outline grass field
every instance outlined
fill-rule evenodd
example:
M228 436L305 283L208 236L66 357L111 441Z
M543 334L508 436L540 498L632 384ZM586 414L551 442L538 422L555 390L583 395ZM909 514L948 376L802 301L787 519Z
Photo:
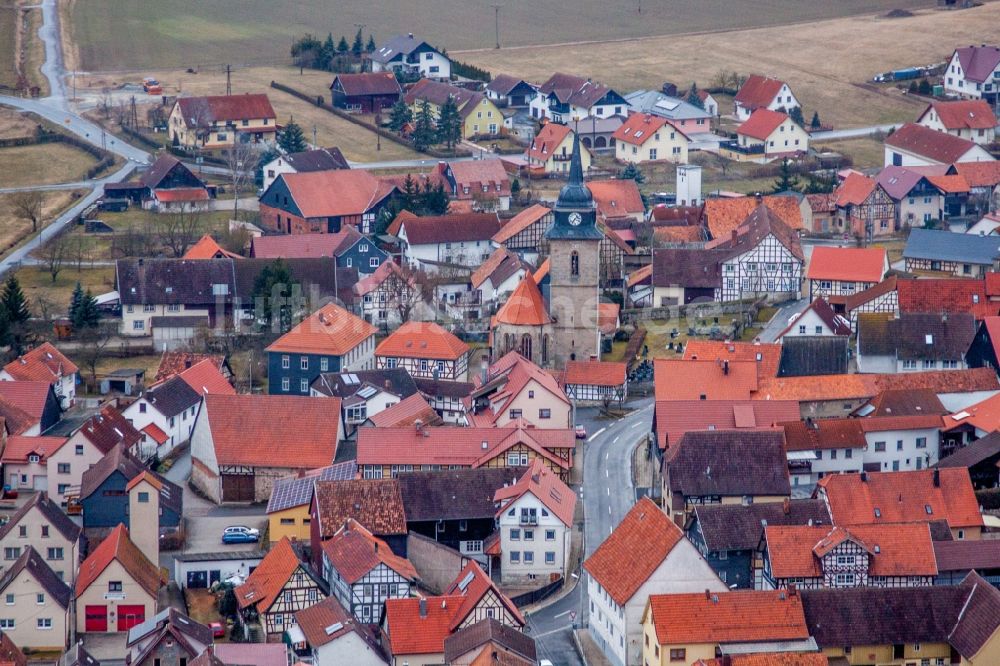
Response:
M825 149L842 154L850 155L854 161L853 168L862 169L882 167L884 162L884 147L882 141L878 141L873 138L856 138L844 140L812 143L810 146L818 150Z
M14 0L0 0L0 88L12 88L16 85L17 79L15 65L16 31L18 11L17 7L18 3Z
M33 311L38 315L38 299L43 298L50 303L55 313L65 313L68 308L72 293L77 282L80 282L83 290L90 289L95 295L114 289L114 266L86 267L79 271L73 266L67 266L59 274L55 283L52 282L51 277L44 266L24 266L17 271L16 275L28 299Z
M62 143L4 148L0 148L0 162L5 166L0 172L0 187L6 188L13 187L80 181L86 174L86 170L95 164L96 160L86 152Z
M31 136L35 131L38 123L31 117L8 107L0 107L0 139L17 138L27 136Z
M0 194L0 257L19 244L32 232L30 222L16 217L12 207L12 194ZM74 190L54 191L44 193L43 220L39 226L44 227L61 212L70 206L85 192Z
M192 67L209 63L278 62L287 57L291 40L303 33L345 35L350 39L360 23L380 41L409 31L450 50L494 47L494 13L491 0L423 0L419 3L383 2L373 4L368 0L339 0L335 5L323 0L299 0L293 3L276 3L265 0L166 0L124 3L119 0L72 0L73 39L78 46L78 68L89 71L160 66ZM500 40L503 46L512 46L615 39L768 26L909 7L928 7L930 0L677 0L624 0L616 3L599 0L537 0L500 5Z

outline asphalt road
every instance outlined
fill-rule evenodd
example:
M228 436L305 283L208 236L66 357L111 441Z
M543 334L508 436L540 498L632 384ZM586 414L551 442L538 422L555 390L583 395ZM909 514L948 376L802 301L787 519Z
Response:
M588 429L589 438L583 448L584 484L578 492L584 503L584 559L591 554L619 523L635 501L635 489L632 482L632 452L651 430L653 400L646 398L628 404L634 411L629 415L616 421L598 420L596 408L578 410L577 421ZM585 580L579 578L573 591L550 605L528 616L529 633L536 641L539 658L549 659L556 666L576 666L582 663L573 645L572 632L573 625L586 625L588 608Z

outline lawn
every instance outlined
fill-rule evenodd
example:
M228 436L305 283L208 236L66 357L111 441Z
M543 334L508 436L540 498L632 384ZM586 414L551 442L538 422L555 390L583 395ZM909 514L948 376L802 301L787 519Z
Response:
M495 40L494 12L490 0L423 0L418 6L401 2L372 3L367 0L341 0L334 5L324 0L302 0L292 3L276 3L263 0L167 0L123 3L119 0L74 0L66 3L76 49L70 49L67 67L90 71L161 66L196 67L211 63L274 63L286 60L291 40L303 33L345 35L350 39L360 23L380 41L409 31L450 50L485 48L492 50ZM570 5L560 0L501 4L499 19L501 45L510 46L618 39L769 26L928 5L928 0L739 0L697 0L605 2L601 0L578 0Z
M4 148L0 148L0 162L5 166L0 172L0 187L5 188L79 181L84 178L87 170L98 162L91 155L70 145L61 143L50 143Z
M67 266L59 273L54 283L44 266L25 266L17 270L16 275L28 299L33 311L36 315L40 314L39 299L44 299L51 307L53 313L62 314L67 312L71 296L77 282L80 282L85 291L88 287L95 295L114 289L114 266L89 267L85 266L78 272L74 266Z
M850 156L853 161L853 166L858 169L879 168L883 166L884 161L884 150L883 143L873 138L855 138L842 140L812 143L810 147L820 150L826 149L831 151Z
M7 87L12 88L16 85L17 79L15 65L16 31L18 10L16 0L0 0L0 88Z
M0 106L0 139L16 138L34 135L37 125L37 119L29 114L25 114L9 107Z
M31 225L29 221L16 217L13 206L14 194L0 194L0 242L0 257L22 242L32 233ZM85 192L77 190L68 190L64 191L53 191L43 193L44 199L42 228L49 223L64 210L72 205Z

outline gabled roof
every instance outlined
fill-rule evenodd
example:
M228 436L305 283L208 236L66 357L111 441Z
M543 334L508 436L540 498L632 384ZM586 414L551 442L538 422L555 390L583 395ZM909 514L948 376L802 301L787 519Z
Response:
M784 423L786 451L809 451L827 449L863 449L867 445L860 419L811 419L797 420Z
M1000 456L1000 432L990 432L990 433L963 447L951 454L941 459L935 466L941 468L969 468L975 465L988 460L994 456Z
M294 573L301 568L308 576L312 577L308 567L303 566L288 537L284 537L274 545L260 563L251 573L245 583L235 588L234 592L240 609L255 606L262 613L270 609Z
M213 642L212 632L207 625L198 622L173 607L169 607L148 618L143 622L130 628L127 633L126 648L131 647L155 633L164 634L168 632L175 636L179 634L189 636L199 643L207 645ZM155 646L147 645L147 650ZM148 656L146 653L140 656Z
M501 73L495 75L493 79L486 85L485 89L503 95L508 95L513 89L522 84L528 85L533 88L529 82L511 75Z
M772 377L777 375L781 353L781 345L777 343L756 343L737 341L717 341L698 339L691 339L686 344L682 358L687 360L715 361L719 362L726 360L743 362L748 361L753 361L757 363L758 377Z
M339 398L320 400L304 396L207 394L200 418L206 418L217 465L239 465L294 469L312 469L331 465L336 455L338 436L338 420L329 416L340 412ZM289 429L289 414L294 414L294 429Z
M466 626L445 639L444 644L445 663L453 663L461 657L489 643L499 647L501 657L513 654L522 658L533 665L536 661L536 651L535 640L528 635L493 618L488 618Z
M761 107L753 111L749 118L740 125L736 130L737 135L742 135L761 140L767 140L789 116L783 112L774 111Z
M827 656L821 653L811 652L760 652L758 653L728 655L724 658L704 659L695 662L695 666L829 666L829 660Z
M522 627L525 623L525 619L514 603L503 593L486 573L482 570L477 562L470 559L464 566L462 570L445 591L445 596L457 596L460 600L459 609L452 619L450 630L454 632L475 608L487 593L491 592Z
M328 303L302 321L267 347L265 351L272 353L286 353L342 356L361 345L374 336L378 329L373 325L358 317L335 303Z
M488 194L493 197L510 196L510 179L500 159L496 158L483 159L463 161L453 161L447 163L447 171L455 181L457 190L455 193L458 199L470 198L478 193L482 195ZM469 188L468 196L464 191L465 186ZM488 192L483 191L484 186L488 188Z
M175 376L153 386L146 390L141 398L166 417L176 417L191 407L200 403L202 397L201 393L192 388L186 381L179 376Z
M652 285L658 287L680 286L686 288L721 288L721 263L731 255L727 249L683 248L653 249L653 260Z
M336 596L331 596L305 609L295 613L295 621L302 631L310 647L315 648L328 644L353 631L359 635L377 654L382 655L381 646L369 628L359 623L352 614L343 608Z
M300 506L308 505L312 497L315 481L325 481L354 479L357 474L357 466L354 460L350 460L315 470L311 470L300 476L294 476L286 477L275 480L266 510L268 514Z
M364 237L354 226L345 225L340 231L332 233L287 234L255 237L251 243L251 256L262 259L336 257Z
M79 641L73 645L62 655L57 663L60 666L100 666L100 662L93 657L83 648L82 641ZM20 660L15 659L11 661L4 652L7 644L13 644L6 635L0 635L0 640L4 645L0 646L0 658L5 662L9 661L16 666L26 666L27 663L22 652L17 648L17 654L20 655ZM206 666L202 664L198 666Z
M224 355L202 354L183 351L164 351L152 383L157 383L183 371L204 360L210 360L213 366L221 372L227 365Z
M916 360L927 358L963 359L977 333L973 315L962 313L955 313L948 315L903 312L897 317L880 313L861 313L858 317L857 334L859 355L886 355L905 360L909 359Z
M752 398L756 400L772 400L823 401L853 398L870 398L883 390L894 389L908 390L919 389L929 389L937 393L952 393L978 391L1000 390L995 371L988 368L976 368L965 370L948 370L882 374L849 374L803 377L789 377L765 378Z
M74 374L79 371L78 367L49 342L45 342L40 345L26 352L16 359L5 365L3 369L17 381L44 381L53 383L63 376Z
M413 34L397 35L393 37L386 42L371 55L373 61L384 63L390 61L394 58L401 55L405 56L424 46L436 52L427 42L414 38Z
M180 516L183 506L183 493L182 488L154 472L147 470L144 465L121 444L117 444L96 463L82 473L80 491L80 498L87 498L97 491L107 478L117 472L123 476L127 484L144 472L148 473L159 484L160 502L162 507L171 509Z
M655 394L657 400L747 400L758 387L758 370L756 361L720 360L702 360L654 359L654 374Z
M328 170L312 172L280 174L277 180L283 180L293 200L304 218L337 217L359 215L369 210L391 193L394 186L384 184L366 170Z
M237 258L242 258L239 254L228 251L224 249L212 238L210 234L205 234L193 245L187 250L183 256L184 259L208 259L224 257Z
M981 279L941 278L899 279L896 284L898 296L898 306L900 313L967 313L978 319L983 319L1000 313L1000 305L991 301L988 297L985 281Z
M386 72L342 73L336 75L331 86L331 90L339 81L345 94L351 96L386 95L400 94L402 90L394 73L389 71Z
M803 311L790 320L789 325L775 337L779 340L783 340L784 336L794 327L798 325L798 323L805 314L811 311L837 336L851 336L851 328L849 320L835 312L826 299L820 297L810 302Z
M857 292L844 299L845 310L849 313L866 303L871 302L880 297L897 290L897 285L898 281L896 275L891 275L874 286L859 292Z
M831 280L876 283L882 280L887 270L887 256L885 248L857 248L818 246L812 250L806 277L815 280Z
M382 540L376 537L362 525L353 519L347 519L340 530L332 537L322 543L322 550L326 558L348 585L353 585L379 566L383 565L413 583L418 577L416 570L408 560L393 553L390 547Z
M670 130L679 131L663 117L646 113L630 113L626 121L611 135L617 141L639 146L643 145L652 138L665 126L670 125Z
M936 576L938 571L928 523L901 523L873 526L859 526L843 527L796 525L789 526L768 525L763 528L773 577L777 578L818 577L824 575L820 559L843 542L850 541L857 544L867 552L870 559L869 574L873 576Z
M856 411L866 416L891 416L924 414L945 415L947 411L934 391L927 389L892 389L881 391L869 401L864 412L860 408Z
M236 121L247 119L275 119L276 115L266 94L246 94L242 95L191 97L178 98L176 103L180 106L181 115L187 127L207 127L217 122Z
M7 464L26 463L29 455L33 454L38 456L43 463L47 461L50 456L61 448L69 440L64 437L9 435L0 462Z
M420 393L415 393L376 414L368 417L368 421L375 428L414 426L417 422L428 427L438 425L443 420Z
M729 592L715 594L697 593L651 595L647 606L658 643L664 645L744 643L808 639L809 633L800 595L785 591L734 590Z
M1000 245L995 237L955 233L945 230L934 230L914 227L910 231L903 254L904 258L917 259L925 259L984 265L991 265L1000 254Z
M968 162L956 163L951 166L949 171L953 171L964 178L970 187L975 188L993 187L1000 183L1000 161L989 161L985 162Z
M405 232L407 244L416 245L478 241L488 241L503 228L496 213L465 213L438 216L416 217L403 219L401 226Z
M877 180L861 173L852 171L848 175L838 187L835 192L836 196L836 205L841 208L853 205L856 206L860 205L866 201L879 185Z
M763 203L792 230L803 230L802 212L799 201L794 197L779 195L768 195L762 197L760 201L754 196L731 198L708 198L704 204L704 218L713 239L718 239L730 236L732 231L743 225L756 207Z
M338 147L329 147L290 153L282 157L298 173L339 169L349 169L350 165Z
M982 45L977 46L960 47L955 50L955 55L957 55L966 79L973 82L984 83L1000 65L1000 47Z
M79 538L82 528L70 519L66 514L56 503L49 499L45 492L39 492L31 496L8 520L4 525L0 526L0 540L6 537L32 509L37 509L48 523L54 528L67 540L75 543Z
M949 430L963 426L972 427L989 433L1000 428L1000 392L955 413L948 414L942 417L944 429Z
M384 368L382 369L322 373L313 383L313 388L326 395L347 398L356 394L367 385L403 398L410 396L418 391L416 380L403 368Z
M493 498L498 505L497 518L506 511L506 507L528 494L532 495L569 528L573 527L576 501L576 493L554 473L542 463L541 459L536 458L516 483L497 490Z
M416 288L414 277L405 274L402 268L395 261L388 260L382 262L374 272L358 281L353 288L354 294L358 296L364 296L378 289L392 275L399 280L406 280L410 287ZM390 283L387 287L391 296L401 293L394 285L398 285L398 289L403 290L402 283Z
M964 155L977 146L974 142L913 123L907 123L887 137L884 142L886 146L911 153L932 162L947 165L959 162Z
M407 472L398 474L397 480L408 522L472 519L491 519L495 517L496 507L493 497L498 490L515 483L522 472L522 468L484 468L434 471Z
M556 72L538 90L544 95L553 95L562 103L585 108L589 108L601 100L610 93L617 94L612 89L602 83L594 82L584 77Z
M962 582L960 586L968 595L949 637L949 643L964 657L970 659L978 654L985 645L996 633L1000 619L1000 592L975 572L970 572Z
M180 373L179 377L201 396L207 393L235 394L235 390L226 377L219 371L217 363L209 359L205 359L194 364Z
M145 173L140 176L139 182L151 190L155 190L174 169L178 169L178 174L183 175L179 180L192 184L201 182L193 172L176 157L165 152L159 156Z
M393 656L443 653L445 640L451 633L452 620L459 614L462 598L456 594L447 596L394 598L387 599L384 606L383 629L388 638L389 650Z
M469 102L481 95L469 89L456 86L448 83L426 79L421 79L411 87L404 95L404 100L407 105L411 105L425 101L439 107L445 104L450 97L460 109Z
M599 214L604 219L626 216L643 215L645 210L640 191L636 182L631 179L602 179L589 181L587 186L591 193Z
M662 563L684 535L681 531L652 500L644 495L629 511L611 533L583 563L583 567L608 593L619 606L624 606Z
M495 288L522 269L527 272L530 267L521 260L518 255L501 246L493 251L494 252L471 273L470 280L473 289L480 289L488 277L491 281L491 285Z
M769 526L784 525L832 525L825 502L820 499L799 500L787 500L781 503L771 502L746 505L738 504L714 504L696 505L694 511L700 532L709 551L734 550L756 550L760 542L764 524Z
M8 566L0 579L0 593L4 592L8 587L22 573L26 571L45 592L60 606L64 609L68 609L71 595L71 589L51 568L35 548L29 543L15 562ZM23 599L20 603L25 604L30 603Z
M432 360L457 360L471 351L468 345L436 323L407 321L394 331L377 346L375 352L375 356L427 359Z
M783 433L778 431L742 430L695 431L684 434L677 446L671 447L664 461L664 476L669 475L670 492L679 492L686 496L788 496L791 490L789 480Z
M562 379L563 386L570 385L599 386L606 386L617 387L623 385L627 380L627 363L619 362L589 360L587 361L568 361Z
M539 222L547 215L551 213L551 209L541 204L535 204L523 210L504 224L499 231L495 233L492 239L496 243L501 244L512 238L518 233Z
M541 293L531 273L527 273L493 318L494 325L499 324L505 324L521 326L540 326L552 323L552 321Z
M781 422L799 418L800 410L798 402L790 400L656 400L654 416L658 447L662 450L677 444L686 432L728 429L768 430L777 428Z
M80 597L100 575L112 561L118 561L132 579L150 595L155 599L162 582L158 566L150 561L129 538L127 528L120 523L91 553L80 566L76 582L76 596Z
M527 385L533 381L549 392L551 396L567 404L570 402L554 376L515 351L510 351L487 368L485 382L480 375L473 378L474 389L470 394L472 398L489 397L493 402L502 398L511 399L521 394ZM499 410L486 421L492 425L503 415L504 411ZM489 415L489 411L476 413L476 417L484 413ZM475 421L482 421L480 417Z
M86 421L77 432L93 444L104 455L120 443L127 449L141 442L142 436L121 413L109 405L105 405L99 414L93 416Z
M383 536L406 534L407 530L405 511L399 484L395 479L351 479L353 480L315 481L313 498L317 504L321 538L328 538L337 532L350 517L376 535Z
M946 519L951 529L982 525L983 521L967 469L961 468L896 472L879 472L860 474L828 475L819 481L817 493L826 498L834 523L838 525L851 525L917 522Z
M751 110L769 106L784 85L784 81L760 75L754 74L749 76L739 89L734 99L737 104Z
M529 158L540 162L546 162L565 141L568 137L572 138L572 129L566 125L550 122L541 127L534 137L526 153ZM572 150L568 146L566 150Z
M993 569L1000 567L1000 540L991 539L969 540L935 541L933 545L938 568L942 572L948 572Z

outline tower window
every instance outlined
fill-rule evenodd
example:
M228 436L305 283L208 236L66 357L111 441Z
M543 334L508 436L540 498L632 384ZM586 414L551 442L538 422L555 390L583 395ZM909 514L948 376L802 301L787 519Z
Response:
M570 263L571 261L571 275L575 277L579 275L579 257L578 252L574 250L571 254Z

